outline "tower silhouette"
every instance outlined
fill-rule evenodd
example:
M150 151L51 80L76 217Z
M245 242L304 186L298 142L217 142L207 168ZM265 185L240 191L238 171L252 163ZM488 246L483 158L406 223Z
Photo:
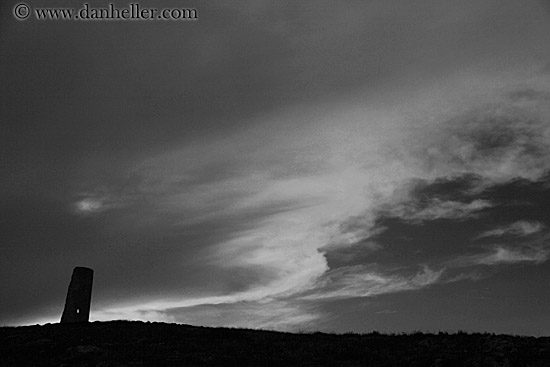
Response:
M61 319L61 323L88 322L91 302L92 287L93 279L93 270L85 267L75 267L73 271L67 294L64 310Z

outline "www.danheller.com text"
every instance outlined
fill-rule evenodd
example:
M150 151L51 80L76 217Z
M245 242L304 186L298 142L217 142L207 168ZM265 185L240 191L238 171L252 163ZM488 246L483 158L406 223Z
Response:
M114 3L110 3L105 7L92 7L89 3L85 3L79 8L46 7L32 8L28 5L24 3L19 3L13 9L14 17L20 20L26 20L31 14L38 20L137 20L198 20L198 13L197 9L191 8L164 8L160 9L152 7L146 7L142 6L138 3L131 3L124 7L117 7Z

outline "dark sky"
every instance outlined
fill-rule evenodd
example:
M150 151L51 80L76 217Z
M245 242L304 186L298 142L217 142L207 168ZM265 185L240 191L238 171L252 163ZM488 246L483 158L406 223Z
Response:
M478 0L290 1L242 1L140 2L142 7L196 7L198 21L17 21L12 15L13 1L0 6L0 247L0 325L58 322L73 266L90 266L95 272L91 320L134 319L286 330L358 331L463 330L550 335L550 36L550 7L547 1ZM74 2L50 1L47 6L82 6ZM93 6L106 6L108 2L92 1ZM29 6L45 6L33 0Z

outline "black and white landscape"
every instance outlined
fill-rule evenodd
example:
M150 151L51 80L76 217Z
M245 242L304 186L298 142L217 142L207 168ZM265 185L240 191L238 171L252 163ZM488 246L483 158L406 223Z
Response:
M140 2L142 6L196 8L200 16L194 21L46 21L13 19L14 0L0 4L0 326L58 323L60 319L72 269L78 265L95 270L90 321L134 320L299 332L482 332L534 336L550 336L550 4L547 0L191 1ZM51 0L47 6L82 6L74 2ZM547 357L546 344L533 349ZM29 6L45 6L43 2L29 0Z

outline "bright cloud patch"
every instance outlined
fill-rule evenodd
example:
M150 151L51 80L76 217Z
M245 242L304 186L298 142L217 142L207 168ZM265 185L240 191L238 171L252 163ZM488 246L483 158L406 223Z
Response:
M102 210L103 206L102 202L99 200L86 198L81 200L77 202L75 206L77 211L84 214L97 212Z

